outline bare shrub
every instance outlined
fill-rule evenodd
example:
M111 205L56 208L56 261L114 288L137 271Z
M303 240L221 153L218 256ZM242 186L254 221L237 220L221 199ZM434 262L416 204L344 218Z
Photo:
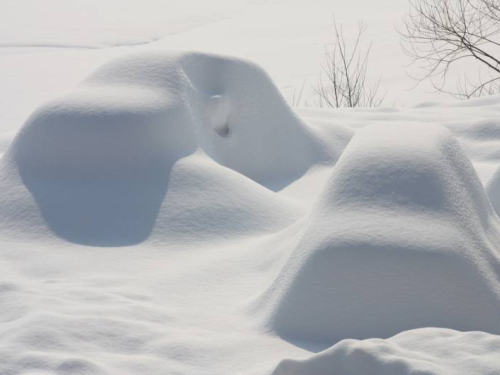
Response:
M379 89L380 79L372 86L368 86L367 81L367 75L371 45L364 51L361 47L361 43L362 37L366 29L366 25L360 22L358 26L358 33L353 45L349 46L346 40L342 25L338 26L334 19L334 48L330 51L326 50L326 60L315 91L318 95L318 100L317 105L320 107L338 108L343 107L379 107L383 102L385 95L379 95Z

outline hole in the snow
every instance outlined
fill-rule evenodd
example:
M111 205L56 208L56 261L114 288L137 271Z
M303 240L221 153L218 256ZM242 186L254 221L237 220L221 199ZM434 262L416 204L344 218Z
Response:
M214 125L214 131L219 135L223 137L227 137L229 135L230 131L229 124L227 123L224 124L216 127Z
M208 108L209 116L212 128L219 136L224 137L228 137L230 133L229 121L230 105L229 100L227 96L221 95L215 95L211 97L210 96Z

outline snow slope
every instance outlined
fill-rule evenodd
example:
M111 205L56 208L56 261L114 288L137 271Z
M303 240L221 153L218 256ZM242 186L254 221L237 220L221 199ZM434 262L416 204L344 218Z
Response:
M102 66L73 90L44 104L29 117L0 158L0 374L267 374L417 374L495 373L500 367L497 357L500 328L500 233L498 211L500 96L447 105L428 103L409 109L301 110L295 114L265 71L249 61L211 54L147 49L120 57ZM461 363L455 362L457 350L463 354Z
M451 328L464 331L479 330L500 334L498 315L500 308L500 286L498 282L500 237L500 223L469 161L450 132L438 126L421 125L407 126L402 133L396 125L372 125L359 130L348 145L303 225L304 229L296 236L290 256L264 298L272 306L271 327L286 339L323 340L331 344L346 338L388 337L408 329L431 326Z

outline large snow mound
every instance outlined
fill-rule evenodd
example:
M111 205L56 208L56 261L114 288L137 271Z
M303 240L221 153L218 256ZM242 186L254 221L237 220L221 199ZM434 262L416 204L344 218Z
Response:
M344 340L331 348L302 361L292 360L285 360L280 363L272 375L302 375L306 374L323 375L404 375L416 374L435 375L451 374L458 375L472 375L497 374L500 368L500 358L497 354L500 350L500 337L481 332L460 332L447 329L436 329L424 328L401 333L387 340L375 339L370 339L362 341L352 340Z
M24 125L4 157L4 175L10 176L13 168L33 197L43 218L37 220L36 215L23 215L34 232L47 224L53 233L72 242L89 245L118 246L140 243L150 237L156 225L158 237L204 240L206 233L218 237L232 233L238 236L253 231L279 229L296 220L303 208L269 190L278 189L301 176L315 163L333 159L325 141L312 134L288 106L266 73L253 64L242 60L204 54L150 51L125 56L100 68L77 89L40 107ZM196 162L178 162L188 156ZM10 200L15 194L4 194Z
M388 337L408 329L431 326L500 333L500 300L499 265L500 231L499 221L490 204L471 164L450 132L438 126L408 126L403 134L396 125L373 125L360 130L348 145L296 240L288 259L262 300L271 306L269 325L283 337L294 340L313 340L334 343L346 338Z
M270 183L299 177L319 156L315 141L307 132L301 121L288 106L266 73L254 64L242 60L197 53L174 53L158 51L132 54L115 60L99 69L76 90L41 107L23 127L13 147L17 162L30 173L75 173L118 173L124 167L124 173L157 163L170 164L180 157L193 153L196 148L200 148L216 161L257 181ZM276 147L276 140L282 142L283 147Z

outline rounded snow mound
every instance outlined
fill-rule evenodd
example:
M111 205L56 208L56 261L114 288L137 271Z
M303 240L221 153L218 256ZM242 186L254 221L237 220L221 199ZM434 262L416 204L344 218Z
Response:
M317 142L285 102L270 78L260 67L244 60L192 52L177 53L161 51L150 51L123 56L101 67L76 90L43 106L35 112L23 127L10 150L24 175L55 178L112 176L136 178L134 174L144 169L163 168L181 157L201 149L216 161L249 177L260 183L272 185L274 181L293 180L302 175L318 157Z
M500 334L499 236L499 223L472 166L449 131L437 126L411 126L402 133L395 125L375 125L359 130L345 150L302 232L297 234L291 253L275 280L263 296L270 309L268 324L281 336L292 341L313 340L331 344L347 338L389 337L399 332L420 327L436 326L461 330L480 330Z
M202 239L277 230L296 220L302 213L302 207L268 190L277 189L298 178L313 164L328 157L328 153L286 103L269 77L260 67L244 60L193 52L169 52L158 50L131 54L114 60L103 66L73 91L42 106L30 117L7 150L3 159L2 175L18 177L31 194L38 209L30 208L29 198L19 198L23 202L6 202L18 198L19 189L10 187L15 193L5 195L4 207L23 207L24 212L4 213L5 223L24 222L18 225L35 232L46 226L59 237L81 244L103 246L122 246L140 243L154 234L160 240ZM174 168L180 160L187 158L202 168ZM154 232L155 226L163 230Z
M195 146L193 129L189 127L188 111L180 101L172 98L162 97L161 92L142 87L97 87L89 88L84 86L74 92L48 103L34 113L14 140L10 151L23 177L27 179L34 178L50 180L55 179L65 180L72 179L84 180L107 179L137 179L140 175L163 169L181 157L194 152Z
M352 340L345 340L330 348L305 360L283 360L271 375L301 375L305 374L324 375L407 375L415 374L430 375L480 375L497 373L500 368L500 358L497 354L500 350L500 337L482 332L460 332L448 329L434 328L424 328L401 333L387 340L377 339L371 339L362 341Z

